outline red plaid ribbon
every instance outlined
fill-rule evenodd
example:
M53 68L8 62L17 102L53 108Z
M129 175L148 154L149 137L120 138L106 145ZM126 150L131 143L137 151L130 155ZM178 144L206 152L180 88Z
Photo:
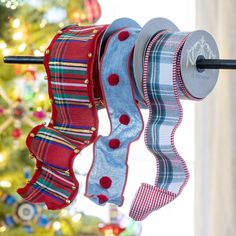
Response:
M49 96L52 102L52 118L48 127L41 125L34 128L29 135L27 139L27 145L30 152L36 159L37 170L32 178L24 188L18 189L18 193L27 200L36 203L44 202L49 209L60 209L71 203L74 199L78 191L79 186L73 171L73 162L78 153L85 147L92 143L97 135L98 121L96 105L101 101L99 89L94 91L94 79L98 80L97 56L102 34L107 26L81 27L74 25L62 29L54 38L45 53L45 66L48 78ZM95 102L94 98L95 93L97 98Z

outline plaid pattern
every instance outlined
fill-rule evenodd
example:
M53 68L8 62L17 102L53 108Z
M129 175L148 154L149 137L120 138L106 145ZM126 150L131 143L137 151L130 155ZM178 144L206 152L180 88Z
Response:
M136 220L142 220L147 217L150 213L165 205L173 200L179 195L189 179L189 175L187 167L184 161L177 152L174 142L174 134L182 119L182 107L179 100L179 95L189 98L188 94L186 94L186 89L180 86L180 73L177 73L177 69L181 50L187 37L187 33L175 33L161 32L155 36L148 46L145 58L144 75L143 83L145 99L149 109L149 118L145 133L145 142L149 150L155 155L157 163L157 174L154 186L143 184L139 189L131 206L130 217Z
M91 200L98 204L102 204L106 202L101 201L100 196L106 196L107 202L115 204L119 206L123 204L124 198L123 194L127 178L128 172L127 158L128 158L129 147L131 143L138 139L142 131L143 126L141 113L135 101L131 81L131 75L129 70L130 60L130 55L134 46L135 41L139 33L139 29L127 28L117 32L110 37L107 43L103 58L101 64L101 85L106 102L106 107L110 120L112 129L110 134L107 136L99 136L94 146L94 158L92 166L87 177L86 187L86 191L85 195ZM99 181L104 176L110 179L112 183L110 187L104 188ZM112 86L108 80L109 76L116 74L120 79L117 84ZM130 118L130 122L126 125L120 124L119 117L124 114ZM112 149L109 145L109 141L113 139L118 139L120 143L118 148ZM119 40L119 35L122 35L123 31L128 32L128 36L124 41Z
M75 190L72 190L78 186L74 184L73 179L69 174L63 170L56 168L48 166L49 165L42 164L34 175L31 181L26 185L25 189L18 189L18 192L25 200L36 203L40 203L45 202L48 208L49 209L53 209L57 203L58 207L64 205L65 201L72 195Z
M75 148L76 150L76 145L70 142L67 137L62 134L54 129L42 126L37 132L36 136L34 138L30 143L30 149L32 153L36 156L38 160L48 165L67 171L69 170L70 163L71 161L71 157L75 156L74 153Z
M66 29L66 31L57 38L52 49L49 62L50 78L49 85L52 91L53 104L54 109L53 111L56 116L54 127L69 138L73 142L81 148L84 144L85 140L89 141L91 139L93 140L96 136L97 132L91 131L92 127L97 127L98 118L94 102L93 87L92 80L97 69L90 69L91 59L87 57L89 53L96 54L96 50L92 46L97 43L99 35L97 31L101 31L105 26L89 27L83 27L73 26ZM89 83L85 83L87 79L89 79ZM79 52L74 48L78 48ZM94 106L91 109L90 106Z
M41 125L36 127L30 132L35 135L27 137L27 145L29 150L36 158L38 168L30 182L23 189L18 189L18 193L27 200L36 203L44 202L49 209L60 209L68 205L75 197L77 193L79 185L75 177L73 170L73 162L79 151L81 150L95 139L97 135L98 121L96 106L94 99L93 76L98 74L97 67L92 67L96 59L97 51L100 41L101 35L106 27L102 26L90 27L80 27L73 25L64 29L62 34L56 35L49 47L50 55L45 54L45 67L48 75L49 95L52 100L52 121L48 127ZM91 53L92 57L88 57L89 53Z

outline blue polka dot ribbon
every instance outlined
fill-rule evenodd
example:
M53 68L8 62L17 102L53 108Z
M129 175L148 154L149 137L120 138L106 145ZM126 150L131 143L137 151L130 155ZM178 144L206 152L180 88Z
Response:
M94 158L93 163L88 175L85 195L98 204L104 204L107 202L115 204L119 206L123 204L124 199L123 194L127 178L128 169L127 166L127 160L130 144L139 138L143 128L143 123L140 111L135 101L130 68L131 53L140 29L134 28L126 28L115 33L110 37L107 43L101 65L101 84L108 114L111 122L111 133L107 136L99 136L94 146Z

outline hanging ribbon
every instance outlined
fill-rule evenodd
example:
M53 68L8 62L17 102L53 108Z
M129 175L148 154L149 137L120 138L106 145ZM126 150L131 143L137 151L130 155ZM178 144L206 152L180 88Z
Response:
M182 48L189 34L178 32L175 33L161 32L154 37L148 46L145 57L143 82L145 99L149 109L149 118L147 126L145 130L145 143L148 148L155 156L157 164L157 174L154 186L147 184L142 184L138 190L131 206L130 217L136 220L143 220L152 212L158 209L172 201L181 193L189 178L189 173L186 164L177 151L174 141L175 131L180 124L182 119L182 107L180 102L180 98L195 100L197 99L189 94L185 87L180 74L180 58Z
M100 42L101 35L107 26L83 27L78 27L76 24L65 28L56 35L45 53L45 64L48 80L49 94L52 104L52 118L48 126L40 125L34 128L27 137L27 145L32 156L36 158L38 168L29 183L23 189L18 189L18 193L27 200L36 203L44 202L49 209L60 209L71 203L77 194L79 186L73 171L73 163L75 158L82 149L94 141L97 135L98 121L96 105L94 99L94 95L93 78L98 74L94 65Z
M130 58L132 50L140 29L127 28L114 33L108 40L101 64L101 86L103 91L106 107L111 123L111 132L109 136L99 136L94 146L94 157L93 164L89 172L87 179L86 191L85 195L98 204L103 204L106 202L112 203L121 206L124 199L123 194L127 178L128 171L127 162L129 147L132 142L138 139L142 131L142 117L134 98L134 94L131 83Z

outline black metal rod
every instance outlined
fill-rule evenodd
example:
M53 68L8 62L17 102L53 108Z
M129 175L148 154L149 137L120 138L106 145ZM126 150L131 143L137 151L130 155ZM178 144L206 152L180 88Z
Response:
M199 69L236 69L236 60L215 59L214 59L198 59L196 62L196 67ZM8 56L4 57L4 63L15 64L43 64L44 57L26 56Z
M232 60L218 59L198 59L196 62L196 67L199 69L236 69L236 60Z
M5 56L3 60L4 60L4 63L13 64L43 64L44 57L42 56L43 57L29 56Z

